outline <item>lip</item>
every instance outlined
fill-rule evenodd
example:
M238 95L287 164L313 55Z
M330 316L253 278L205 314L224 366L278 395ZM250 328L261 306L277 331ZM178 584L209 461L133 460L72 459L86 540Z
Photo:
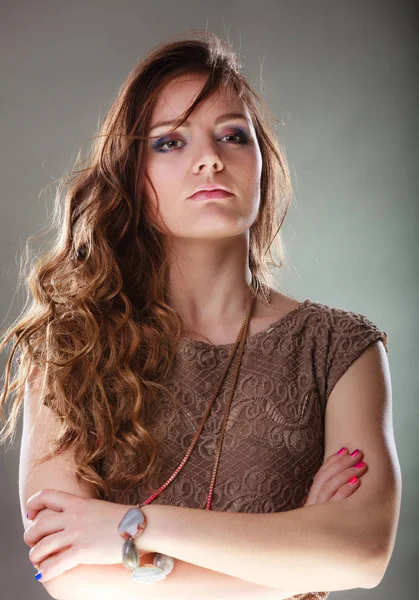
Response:
M226 198L233 195L229 192L219 189L215 189L217 190L205 190L197 193L193 195L190 199L198 201L199 200L223 198Z
M230 190L225 187L221 185L209 184L204 184L202 185L197 187L189 198L192 198L198 194L202 192L206 192L211 191L209 192L218 191L223 191L227 193L228 194L232 194Z

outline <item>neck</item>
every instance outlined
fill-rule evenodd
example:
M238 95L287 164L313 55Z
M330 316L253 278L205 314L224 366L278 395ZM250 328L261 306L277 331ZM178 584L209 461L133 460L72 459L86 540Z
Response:
M244 273L240 274L227 273L223 276L219 274L213 277L203 278L198 275L185 278L180 276L176 279L176 284L170 287L171 292L167 303L179 314L187 327L198 328L205 328L214 323L234 323L243 320L248 306L252 276L249 268Z

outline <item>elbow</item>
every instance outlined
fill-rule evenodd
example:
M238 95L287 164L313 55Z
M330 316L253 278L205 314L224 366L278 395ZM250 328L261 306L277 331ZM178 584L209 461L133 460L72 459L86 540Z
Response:
M138 597L138 584L133 581L125 567L121 564L106 564L102 565L90 564L79 564L76 566L66 571L54 578L44 583L40 580L49 596L55 600L90 600L99 598L102 600L113 600L117 597L125 598L125 600L131 600Z
M79 566L67 571L56 577L46 582L39 581L43 586L49 597L55 600L73 600L76 598L79 600L86 598L81 591L77 583L77 578L75 578L76 573L80 566Z
M370 557L370 562L369 577L364 588L371 589L379 586L383 579L391 559L393 547L392 549L387 546L380 545L379 547L376 546Z
M369 577L363 587L367 589L371 589L379 586L383 578L388 566L388 562L382 559L379 561L375 561L373 568L370 569L369 573Z
M48 582L44 584L43 585L43 586L48 595L49 598L53 598L55 600L64 600L63 598L56 593L56 591L53 591L51 584L50 583L52 582ZM41 580L40 583L42 583Z
M44 583L40 579L39 583L43 583L42 584L49 597L55 600L67 600L65 595L63 592L63 588L61 585L57 585L59 577L56 578Z
M383 579L391 560L395 544L397 526L395 526L387 520L384 520L376 529L376 534L373 538L373 546L370 553L371 558L370 562L371 566L370 571L370 581L368 586L370 589L379 586Z

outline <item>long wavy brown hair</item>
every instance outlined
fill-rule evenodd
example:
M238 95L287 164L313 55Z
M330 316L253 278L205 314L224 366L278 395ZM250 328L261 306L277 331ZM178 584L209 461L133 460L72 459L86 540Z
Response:
M242 99L250 111L262 157L260 212L249 233L249 268L256 279L272 287L271 266L282 268L286 254L279 233L292 196L289 170L284 151L275 133L276 118L240 72L242 67L232 46L211 32L198 29L160 44L135 66L120 89L92 143L85 162L77 162L68 176L61 178L56 192L51 224L45 229L55 235L48 251L39 257L28 252L19 276L28 291L26 303L19 316L3 335L0 350L10 347L0 399L1 442L14 437L28 376L42 371L43 384L41 400L59 416L59 424L50 451L35 461L42 462L71 447L77 467L76 478L94 484L99 498L126 504L137 502L136 490L140 487L152 494L162 483L159 479L159 447L147 429L149 408L159 402L160 394L171 394L165 383L170 375L183 324L181 316L167 304L169 252L144 194L146 158L150 118L158 96L166 84L184 74L208 74L199 95L173 128L183 123L200 102L219 91ZM10 413L6 418L3 408L9 395L13 398Z

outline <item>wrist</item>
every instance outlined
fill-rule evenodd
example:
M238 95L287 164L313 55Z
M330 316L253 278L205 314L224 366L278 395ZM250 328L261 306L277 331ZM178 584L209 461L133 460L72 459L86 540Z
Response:
M159 546L157 524L162 520L155 518L156 507L137 505L126 511L118 526L118 532L124 540L122 561L124 566L131 571L134 581L147 584L154 583L163 579L174 569L174 559L170 556L157 552L156 548ZM153 513L150 526L150 513Z
M134 539L134 543L140 556L151 553L150 554L158 552L156 541L158 526L158 521L155 509L159 509L159 505L146 505L141 507L141 510L145 516L146 520L146 525L142 533L135 538Z

